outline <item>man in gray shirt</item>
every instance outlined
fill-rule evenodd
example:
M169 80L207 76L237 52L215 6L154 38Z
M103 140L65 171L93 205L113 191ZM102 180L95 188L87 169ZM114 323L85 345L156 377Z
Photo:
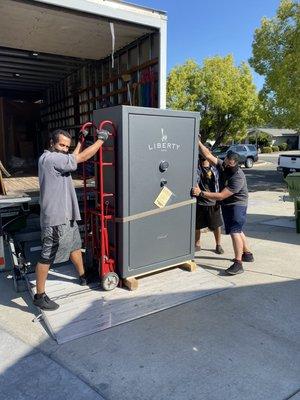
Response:
M86 281L81 250L81 240L79 231L77 221L81 219L79 209L78 202L72 180L71 172L76 170L78 164L88 160L95 155L106 139L108 138L109 132L104 130L98 131L96 142L82 151L81 146L81 142L78 143L73 153L69 153L71 141L71 135L66 131L59 129L51 134L50 149L45 151L39 160L40 208L40 214L42 245L41 256L36 268L36 293L34 297L33 303L40 308L46 310L54 310L58 308L58 304L51 300L45 293L45 285L47 278L49 269L52 264L66 261L70 258L76 269L79 275L79 283L86 286Z
M222 212L226 234L230 234L232 240L235 256L234 262L226 271L228 274L233 275L244 272L242 262L251 262L255 260L249 248L245 234L243 232L243 228L246 222L248 199L248 192L246 178L238 163L239 159L239 155L233 152L228 152L224 162L218 159L199 141L199 147L202 154L210 163L218 168L220 176L220 193L213 193L202 191L199 187L193 188L193 194L197 196L202 196L205 198L220 201L222 201Z

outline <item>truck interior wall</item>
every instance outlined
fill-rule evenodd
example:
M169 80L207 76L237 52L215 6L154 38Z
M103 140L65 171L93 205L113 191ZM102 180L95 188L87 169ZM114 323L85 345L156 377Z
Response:
M32 101L27 101L20 99L1 98L0 108L1 120L0 129L1 145L0 160L7 165L12 171L17 170L26 170L35 169L36 159L39 153L39 148L43 145L40 133L41 124L40 105Z
M105 59L93 61L89 60L83 66L61 80L57 83L38 95L30 96L30 86L23 96L11 91L9 96L1 91L0 96L0 160L13 171L27 171L36 165L36 160L47 144L50 132L58 128L66 129L71 133L73 138L72 145L74 145L81 124L92 119L92 114L95 109L130 103L128 95L128 87L129 87L132 105L151 107L158 107L159 34L155 32L142 37L114 54L114 64L111 55Z
M111 56L99 61L92 61L76 71L60 82L47 90L41 119L43 130L52 131L58 128L63 128L69 131L75 140L80 125L93 118L93 111L97 109L130 103L137 106L158 107L158 87L159 35L156 33L145 36L130 45L114 54L114 63ZM129 98L128 89L131 94Z

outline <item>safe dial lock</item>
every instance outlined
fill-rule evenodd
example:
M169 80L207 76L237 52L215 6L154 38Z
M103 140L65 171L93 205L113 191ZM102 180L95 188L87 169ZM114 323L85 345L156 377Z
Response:
M160 162L159 168L160 172L165 172L169 167L169 163L166 161L161 161L161 164Z

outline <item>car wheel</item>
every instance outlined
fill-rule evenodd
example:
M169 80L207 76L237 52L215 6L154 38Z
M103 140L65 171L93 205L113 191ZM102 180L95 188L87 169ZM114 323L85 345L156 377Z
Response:
M253 166L253 159L249 157L248 157L245 162L245 167L248 168L252 168Z

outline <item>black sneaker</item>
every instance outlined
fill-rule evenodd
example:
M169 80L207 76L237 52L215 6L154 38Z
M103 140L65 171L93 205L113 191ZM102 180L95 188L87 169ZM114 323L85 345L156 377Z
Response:
M88 285L87 284L87 280L85 276L86 275L82 275L80 276L79 277L79 285L84 286Z
M241 262L237 262L236 259L233 264L227 269L226 270L225 272L230 275L234 275L243 273L244 271L243 267Z
M33 300L33 304L43 310L53 311L59 308L59 305L53 301L44 293L42 297L37 298L37 295L35 295Z
M254 262L254 257L252 253L250 252L244 252L242 255L242 261L245 262Z
M216 245L216 249L215 250L216 254L224 254L224 250L221 245Z

